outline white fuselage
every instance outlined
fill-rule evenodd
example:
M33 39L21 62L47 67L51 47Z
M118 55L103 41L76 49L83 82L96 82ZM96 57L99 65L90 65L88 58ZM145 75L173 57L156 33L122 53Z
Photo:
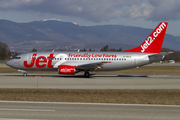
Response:
M144 53L124 52L34 52L36 53L31 53L21 54L10 60L6 62L7 65L17 69L26 70L57 70L59 65L63 65L78 66L85 65L102 62L108 62L99 66L97 66L92 69L92 67L90 68L85 68L81 70L83 71L87 70L85 71L99 70L103 71L108 70L119 70L137 67L148 64L154 62L162 60L163 56L155 57L148 57L155 54L149 53L151 54L145 53Z

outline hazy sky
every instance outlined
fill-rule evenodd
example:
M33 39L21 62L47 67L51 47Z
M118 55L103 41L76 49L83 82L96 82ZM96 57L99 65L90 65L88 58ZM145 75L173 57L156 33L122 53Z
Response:
M39 21L45 19L49 19L54 18L59 19L65 22L75 22L81 25L103 25L107 24L120 25L125 25L136 26L146 28L155 28L160 21L165 21L169 22L167 33L177 36L180 36L180 0L0 0L0 19L4 19L9 20L16 22L22 22L24 23L34 21Z

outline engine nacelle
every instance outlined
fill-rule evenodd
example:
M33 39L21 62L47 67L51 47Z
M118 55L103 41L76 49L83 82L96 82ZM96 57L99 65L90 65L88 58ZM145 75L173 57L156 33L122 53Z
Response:
M59 74L75 74L76 71L75 66L65 65L60 65L59 64L58 69Z

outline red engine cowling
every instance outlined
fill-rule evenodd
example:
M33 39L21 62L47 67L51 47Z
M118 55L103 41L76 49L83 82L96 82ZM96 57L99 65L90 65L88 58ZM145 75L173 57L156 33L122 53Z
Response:
M59 74L75 74L76 70L75 71L75 66L65 65L59 65L58 70Z

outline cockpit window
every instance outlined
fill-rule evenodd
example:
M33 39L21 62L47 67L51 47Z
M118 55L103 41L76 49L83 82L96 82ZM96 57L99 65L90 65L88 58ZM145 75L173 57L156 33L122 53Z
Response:
M21 59L21 57L16 57L13 59Z

